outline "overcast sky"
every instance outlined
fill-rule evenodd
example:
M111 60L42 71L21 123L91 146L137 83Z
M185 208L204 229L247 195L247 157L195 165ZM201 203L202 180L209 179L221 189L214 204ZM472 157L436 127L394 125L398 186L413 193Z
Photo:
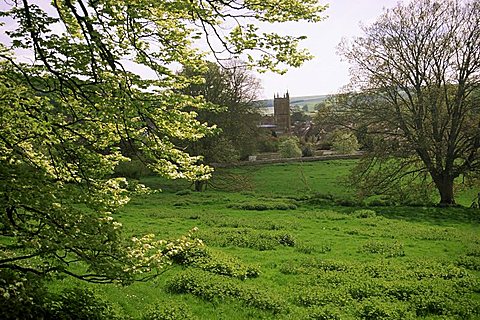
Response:
M308 39L303 41L302 47L308 48L315 58L299 68L291 69L284 75L279 75L272 73L258 74L264 88L262 98L271 99L275 93L283 93L288 90L291 96L302 96L328 94L335 93L349 81L348 69L349 65L336 54L336 48L343 37L349 38L361 35L360 22L368 25L376 20L378 16L382 14L383 10L394 7L400 0L331 0L322 2L329 3L329 8L324 12L329 18L316 24L308 24L304 23L284 26L280 28L282 32L307 35Z

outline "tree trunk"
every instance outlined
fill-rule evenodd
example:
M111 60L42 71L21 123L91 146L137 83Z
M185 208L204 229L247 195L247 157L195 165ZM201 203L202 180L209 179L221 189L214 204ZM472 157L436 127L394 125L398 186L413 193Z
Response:
M195 191L199 192L203 192L205 190L206 186L206 181L201 180L200 182L200 180L196 180L194 183L195 189Z
M454 194L453 190L454 182L454 177L447 175L441 175L433 178L440 195L440 201L439 205L444 206L446 206L455 205Z

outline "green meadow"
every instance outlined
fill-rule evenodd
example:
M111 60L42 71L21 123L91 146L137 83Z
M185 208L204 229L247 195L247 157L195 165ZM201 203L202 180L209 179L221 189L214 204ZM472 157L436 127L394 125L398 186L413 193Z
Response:
M345 160L219 169L205 192L193 192L189 183L184 181L167 181L157 177L146 177L140 181L153 189L163 190L135 198L115 217L121 222L128 237L153 233L170 240L180 237L195 227L199 228L194 236L203 240L206 246L189 254L179 264L167 268L154 280L124 287L113 285L92 285L99 298L110 302L119 316L136 319L419 319L480 319L480 210L467 208L368 206L353 202L353 191L341 182L355 162ZM67 278L54 284L51 289L85 285ZM460 195L458 202L468 207L475 192L471 190Z

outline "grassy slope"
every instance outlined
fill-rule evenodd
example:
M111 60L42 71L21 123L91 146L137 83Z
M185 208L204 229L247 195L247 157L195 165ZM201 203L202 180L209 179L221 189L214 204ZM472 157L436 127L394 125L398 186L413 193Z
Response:
M317 199L305 201L305 195L314 193L347 195L352 191L338 183L352 165L349 161L324 162L243 168L232 171L242 177L223 174L213 183L226 189L245 189L241 191L208 190L203 193L188 193L179 196L176 191L187 188L188 184L180 182L166 182L150 177L144 181L153 187L164 186L164 192L135 199L117 216L123 222L128 235L140 235L152 232L167 238L178 237L196 225L200 229L198 236L203 238L213 253L220 256L225 266L232 266L228 259L236 259L235 265L240 269L250 266L260 271L260 277L240 280L193 268L174 267L155 282L135 284L129 287L103 286L98 289L127 314L137 319L154 304L163 307L181 305L199 319L300 319L304 318L335 319L363 318L368 319L405 319L419 315L429 318L480 318L480 272L473 269L480 269L479 211L466 209L404 208L368 208L336 207ZM166 292L166 288L172 283L182 294ZM296 210L281 210L283 205L297 205ZM241 209L241 206L268 209L262 211Z

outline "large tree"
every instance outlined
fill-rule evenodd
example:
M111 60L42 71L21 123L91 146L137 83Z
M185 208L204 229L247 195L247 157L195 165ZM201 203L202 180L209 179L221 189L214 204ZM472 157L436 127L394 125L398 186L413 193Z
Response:
M297 66L310 57L308 53L298 48L299 38L260 33L253 23L263 23L306 20L311 22L319 21L322 8L316 0L252 1L181 0L164 1L142 0L56 0L48 1L10 0L1 3L3 23L0 57L0 269L42 275L65 273L87 281L102 282L131 279L132 274L161 266L169 257L169 252L179 252L186 240L168 245L150 236L124 243L120 233L121 227L112 214L128 201L130 192L139 191L122 178L110 178L117 162L128 160L120 151L119 145L132 145L131 150L141 150L143 160L154 171L172 178L207 179L212 169L198 163L199 157L192 157L172 142L199 139L212 130L208 125L197 120L195 109L201 109L207 106L202 98L182 94L181 89L201 80L200 76L190 78L176 72L177 68L204 69L203 56L196 48L195 39L204 39L220 60L219 52L226 52L234 56L245 54L251 63L265 69L281 69L283 64Z
M480 81L480 1L447 1L417 0L405 5L400 2L395 8L388 10L372 25L363 27L364 35L340 44L340 51L351 64L352 80L348 91L360 93L343 95L337 102L340 111L350 119L349 126L362 129L362 134L372 135L371 141L376 146L370 149L370 161L364 168L364 181L368 181L370 173L380 172L383 177L374 181L381 183L398 181L406 177L414 177L427 172L440 195L440 203L445 205L454 204L454 179L480 170L480 106L478 96Z
M183 91L191 96L202 96L215 107L211 109L199 111L199 119L217 127L219 132L203 139L189 143L190 153L203 155L205 163L209 164L213 163L234 162L253 154L256 150L256 141L261 132L257 125L260 120L260 114L256 105L259 95L261 86L259 81L245 65L242 61L236 60L223 63L223 67L218 64L212 62L208 64L208 70L202 75L205 80L203 84L192 84ZM183 70L184 75L199 75L189 70Z

